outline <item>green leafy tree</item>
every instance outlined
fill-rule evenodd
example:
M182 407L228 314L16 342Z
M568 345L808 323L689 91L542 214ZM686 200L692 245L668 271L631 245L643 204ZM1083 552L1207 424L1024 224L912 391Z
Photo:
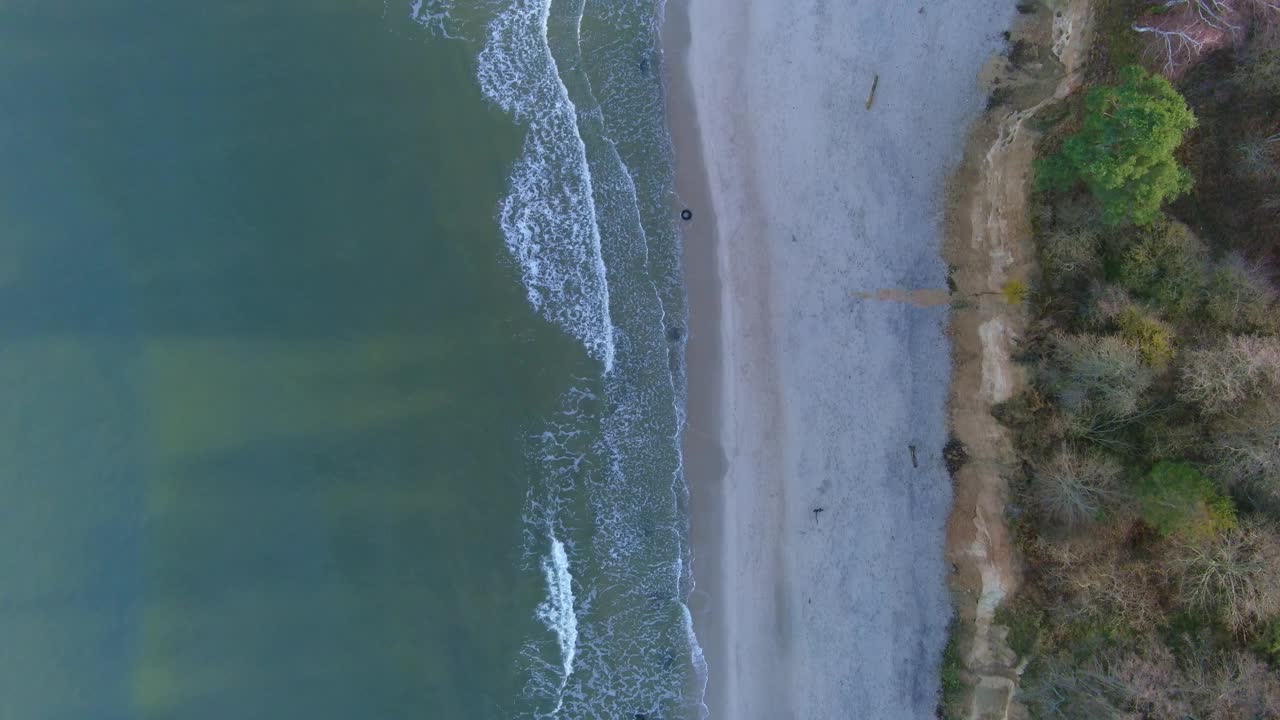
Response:
M1091 89L1086 98L1086 113L1081 129L1066 140L1060 153L1037 162L1037 184L1043 189L1055 188L1065 190L1081 180L1102 204L1104 221L1110 224L1130 223L1148 224L1157 218L1163 203L1187 192L1191 186L1191 176L1178 163L1174 155L1186 132L1196 126L1196 119L1183 98L1163 77L1150 75L1140 67L1130 66L1120 71L1122 82L1116 86L1102 86Z
M1217 493L1211 481L1188 463L1166 462L1157 463L1137 486L1136 493L1143 520L1162 535L1179 537L1189 540L1205 540L1236 526L1235 510L1230 501Z

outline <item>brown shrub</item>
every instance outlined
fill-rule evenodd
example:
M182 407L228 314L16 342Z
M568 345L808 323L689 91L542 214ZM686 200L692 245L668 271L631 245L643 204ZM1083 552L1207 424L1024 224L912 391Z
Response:
M1135 713L1132 717L1156 720L1181 720L1191 718L1206 720L1251 720L1280 717L1280 677L1263 662L1251 654L1235 650L1212 652L1205 645L1202 637L1199 641L1187 640L1186 659L1179 663L1166 645L1149 638L1126 653L1108 658L1099 664L1116 684L1111 694L1122 708Z
M1100 267L1099 240L1098 233L1095 229L1086 227L1076 228L1060 227L1051 232L1039 243L1041 264L1047 276L1056 284L1076 276L1095 273Z
M1144 718L1186 718L1194 715L1195 688L1189 688L1186 676L1167 646L1151 638L1148 638L1135 649L1120 656L1111 663L1114 677L1125 686L1128 704Z
M1280 717L1280 676L1259 659L1247 653L1236 651L1223 656L1210 674L1201 706L1201 716L1211 720L1241 720Z
M1130 547L1132 521L1126 520L1095 526L1090 531L1057 540L1040 539L1029 550L1037 565L1038 578L1048 600L1049 631L1060 639L1075 632L1078 627L1092 627L1123 635L1149 632L1165 620L1163 601L1168 586L1159 565L1135 554Z
M1112 285L1100 285L1092 288L1083 315L1083 319L1092 326L1102 328L1114 325L1121 314L1134 307L1135 303L1126 290L1118 286Z

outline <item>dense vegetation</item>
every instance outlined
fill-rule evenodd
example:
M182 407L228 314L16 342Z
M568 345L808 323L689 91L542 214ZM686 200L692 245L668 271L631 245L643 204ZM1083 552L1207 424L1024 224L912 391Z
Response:
M1002 613L1014 649L1029 659L1021 696L1034 717L1049 719L1280 719L1280 315L1275 287L1280 221L1280 18L1251 14L1233 41L1173 73L1175 84L1136 66L1146 57L1131 24L1150 7L1127 0L1101 1L1099 38L1088 69L1090 87L1065 101L1039 147L1035 224L1040 273L1029 300L1035 319L1020 351L1034 378L1027 390L999 408L998 417L1014 430L1024 468L1010 512L1027 565L1026 585Z

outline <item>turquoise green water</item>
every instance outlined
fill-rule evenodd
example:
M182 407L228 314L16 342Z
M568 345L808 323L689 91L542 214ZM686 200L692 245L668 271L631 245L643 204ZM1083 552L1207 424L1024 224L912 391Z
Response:
M550 75L517 71L538 64L537 3L247 0L195 4L156 0L95 0L74 4L4 0L0 14L0 486L0 718L368 718L673 717L695 709L698 663L682 601L688 590L682 479L675 450L682 395L680 330L683 314L651 3L555 3L549 14ZM493 34L506 16L527 18L504 39Z

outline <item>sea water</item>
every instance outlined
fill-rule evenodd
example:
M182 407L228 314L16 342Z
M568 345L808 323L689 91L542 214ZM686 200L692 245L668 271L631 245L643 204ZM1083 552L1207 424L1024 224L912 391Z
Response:
M0 717L113 718L700 718L704 670L685 601L691 589L686 490L678 451L684 404L684 303L658 40L662 0L239 0L194 4L141 0L93 0L72 5L20 0L0 5L0 151L0 492Z

